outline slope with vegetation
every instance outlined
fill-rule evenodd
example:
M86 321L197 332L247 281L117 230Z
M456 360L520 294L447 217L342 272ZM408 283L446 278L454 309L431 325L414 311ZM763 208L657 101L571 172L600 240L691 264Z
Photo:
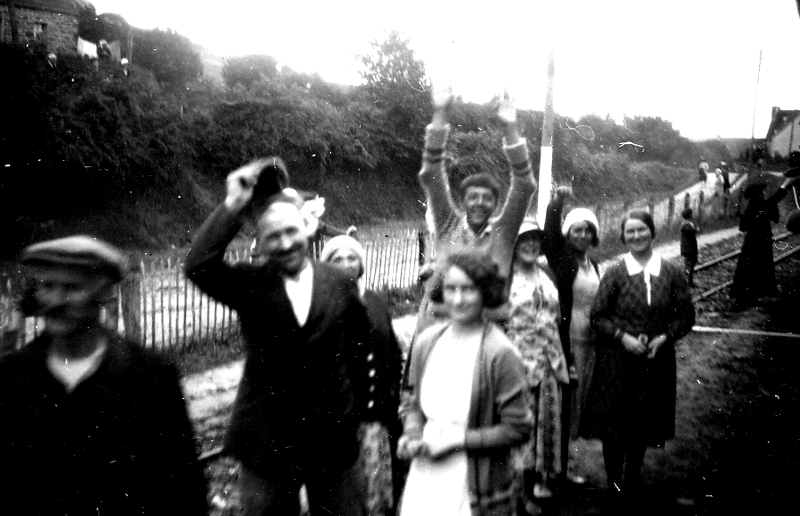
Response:
M327 199L327 221L340 225L397 220L421 220L424 209L421 191L416 182L424 126L430 116L424 63L416 58L407 41L394 32L383 41L374 41L360 59L364 84L353 88L331 84L316 76L278 67L270 56L249 56L227 59L222 70L223 84L203 78L200 54L189 40L172 31L132 29L119 15L94 15L93 8L80 19L83 38L132 39L131 74L125 77L113 63L101 62L99 70L76 56L60 56L56 69L50 68L35 48L0 46L0 64L6 77L0 84L0 100L6 114L0 130L0 222L3 258L12 258L22 246L39 239L80 231L94 234L129 249L156 249L187 244L194 230L220 197L227 172L258 156L280 155L288 162L295 187L317 191ZM701 153L710 161L730 158L723 147L695 144L682 137L666 120L650 117L626 118L621 125L611 119L590 115L576 121L560 117L555 134L554 181L572 183L578 196L594 204L603 196L616 199L676 189L694 180L693 164ZM453 183L478 170L490 170L507 183L507 169L500 147L501 133L493 120L491 104L476 104L455 100L452 116L453 131L447 157ZM542 120L541 112L521 111L520 122L537 164Z

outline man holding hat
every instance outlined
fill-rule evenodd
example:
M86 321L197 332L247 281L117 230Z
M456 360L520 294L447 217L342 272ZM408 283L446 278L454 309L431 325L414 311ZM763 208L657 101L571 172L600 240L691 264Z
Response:
M207 515L207 485L197 457L192 426L188 417L176 369L156 355L101 325L100 313L126 272L124 256L109 244L88 236L74 236L33 244L23 251L21 262L29 283L20 307L25 315L42 317L45 331L22 349L3 357L0 364L0 443L3 458L0 481L4 493L3 508L10 514L62 515Z
M342 272L327 264L312 262L308 257L309 239L316 231L316 220L301 213L301 198L287 187L288 175L282 161L269 158L245 165L227 176L227 197L200 228L185 262L186 275L206 293L237 311L248 353L225 441L225 452L241 462L239 484L244 516L295 516L300 512L298 490L305 483L311 514L364 515L363 485L356 463L359 451L357 432L360 414L367 404L360 370L367 361L361 351L370 324L354 283ZM249 217L255 218L259 254L264 257L264 265L224 263L224 251Z

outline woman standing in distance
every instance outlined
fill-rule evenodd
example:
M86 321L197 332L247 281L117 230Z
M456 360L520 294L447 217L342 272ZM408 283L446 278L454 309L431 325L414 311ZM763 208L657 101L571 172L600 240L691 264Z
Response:
M327 262L341 270L356 282L370 323L369 338L362 347L363 369L358 372L357 384L364 388L358 399L360 418L359 439L361 443L360 461L366 481L366 504L368 516L390 516L395 514L397 500L401 489L402 475L393 461L396 451L397 440L401 432L398 415L400 381L402 366L401 350L393 328L387 304L381 295L371 290L367 290L363 280L366 264L365 250L358 241L349 236L341 235L332 238L326 243L320 254L320 261Z
M562 424L561 417L562 393L569 384L568 371L559 333L560 312L558 294L551 271L538 262L541 249L542 231L533 219L526 219L520 229L512 265L512 279L510 287L508 320L506 324L507 334L522 355L531 392L530 401L535 423L535 428L530 440L520 449L517 465L523 472L523 501L527 504L531 503L530 494L535 498L548 498L553 495L549 485L562 471ZM528 509L529 514L536 511Z
M642 210L633 210L623 219L621 239L630 252L608 270L602 279L591 314L592 323L598 333L596 369L581 430L583 435L602 438L608 484L618 491L635 492L641 484L641 468L647 446L663 446L665 441L675 436L676 370L675 342L691 331L695 316L686 276L681 267L660 257L653 249L655 229L651 214Z
M526 441L531 428L524 368L521 358L500 328L484 319L483 309L498 307L504 300L504 282L495 264L486 256L467 253L450 255L445 263L442 288L433 290L434 300L443 300L448 317L446 321L430 327L420 334L409 367L410 404L404 418L404 433L398 444L398 455L412 461L400 509L403 516L514 516L518 492L514 473L509 462L512 448Z
M571 395L565 396L562 410L564 435L563 439L562 460L567 463L567 478L574 483L581 484L586 482L581 462L583 451L578 432L587 390L591 380L595 359L594 339L589 317L591 308L600 282L600 276L597 262L588 256L589 249L599 244L599 224L595 215L588 208L575 208L568 213L562 225L561 220L565 202L572 194L571 187L558 187L548 207L542 244L543 251L550 267L555 274L560 304L561 316L559 331L572 382Z

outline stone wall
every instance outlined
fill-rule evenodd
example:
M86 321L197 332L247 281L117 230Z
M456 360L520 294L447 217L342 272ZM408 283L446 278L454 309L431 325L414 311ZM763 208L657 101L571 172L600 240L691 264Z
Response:
M57 53L77 53L78 20L76 16L43 10L32 9L18 6L16 10L20 43L31 43L36 41L37 23L44 26L43 34L37 36L46 46L47 50ZM3 24L2 32L3 42L11 43L11 30L8 9L5 5L0 5L0 18Z

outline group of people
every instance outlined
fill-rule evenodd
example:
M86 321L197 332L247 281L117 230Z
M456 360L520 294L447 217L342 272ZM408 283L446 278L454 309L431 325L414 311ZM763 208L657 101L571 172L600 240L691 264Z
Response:
M453 199L445 165L451 92L435 88L433 120L426 130L420 182L425 192L434 246L414 337L403 358L385 300L365 288L366 252L356 239L345 234L330 239L314 261L308 249L319 223L290 185L287 167L279 158L258 159L228 174L225 198L198 231L184 263L186 275L206 294L237 311L246 350L244 370L224 443L224 452L240 462L239 485L242 515L298 516L303 485L311 515L509 515L537 511L537 501L554 495L560 481L587 482L580 438L601 438L609 487L625 493L639 490L645 449L674 437L676 378L675 343L691 329L695 315L683 269L653 252L655 226L649 212L632 210L621 223L620 238L630 252L602 275L589 250L599 244L600 225L591 210L576 207L561 218L571 193L568 188L556 188L542 228L528 213L536 186L525 140L518 132L514 105L502 100L497 113L512 181L503 203L497 179L486 173L468 176L459 184L460 203ZM23 252L22 263L31 282L22 310L45 319L45 331L32 343L0 360L0 441L6 453L1 482L12 498L24 502L24 514L205 514L207 490L175 368L161 358L103 328L99 313L126 272L122 254L108 243L80 235L33 245ZM255 262L230 264L224 258L226 248L247 224L256 227Z
M732 164L725 161L720 161L718 165L712 173L710 173L710 166L703 156L701 157L697 167L700 183L710 183L710 190L713 192L718 188L725 194L729 193L731 187L730 174L733 170Z
M538 512L537 500L553 496L558 481L586 482L580 438L601 438L609 486L616 491L635 493L641 488L641 468L647 446L662 446L674 433L676 378L675 343L692 329L694 311L683 267L661 258L653 249L655 226L650 213L634 209L622 221L620 237L630 252L601 277L597 262L588 255L591 248L599 244L599 222L587 208L574 208L561 219L571 189L556 188L542 229L527 213L536 187L524 139L517 134L515 110L502 101L497 114L504 127L504 149L511 168L511 182L505 203L500 202L498 182L488 173L466 177L460 184L461 205L452 200L443 159L449 128L447 117L450 100L448 93L434 89L434 115L426 133L420 181L426 193L429 225L434 237L434 262L427 283L404 379L403 432L398 444L398 456L412 460L400 506L402 515L449 514L513 514Z

